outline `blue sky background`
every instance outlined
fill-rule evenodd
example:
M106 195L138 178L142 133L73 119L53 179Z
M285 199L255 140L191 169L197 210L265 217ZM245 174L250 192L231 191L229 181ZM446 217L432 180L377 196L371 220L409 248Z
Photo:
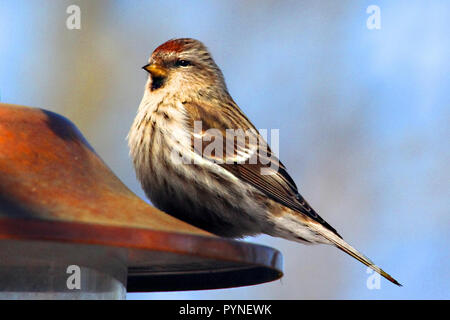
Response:
M144 197L133 171L125 139L143 92L146 75L141 69L153 49L170 38L193 37L205 43L222 69L232 96L259 129L280 129L280 157L299 187L300 191L313 207L351 243L396 277L405 287L398 288L383 280L379 291L366 288L367 273L363 266L334 248L323 246L307 246L265 236L244 239L278 248L284 255L285 275L281 280L262 285L232 289L189 292L129 294L130 299L450 299L449 209L450 183L450 41L448 23L450 19L450 1L128 1L73 1L1 0L0 5L0 94L2 102L40 107L65 115L74 122L113 171L138 195ZM65 24L67 17L66 9L71 3L81 7L81 30L68 30ZM373 3L381 8L381 30L368 30L366 8Z

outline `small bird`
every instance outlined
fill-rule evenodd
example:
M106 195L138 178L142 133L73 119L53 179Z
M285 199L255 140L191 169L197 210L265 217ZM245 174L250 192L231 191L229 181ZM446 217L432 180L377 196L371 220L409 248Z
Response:
M227 89L223 75L206 47L198 40L187 38L168 40L154 50L147 64L143 67L149 74L143 97L127 138L136 174L146 194L156 207L182 220L219 236L237 238L263 233L307 244L329 244L335 246L377 272L396 285L400 285L396 280L351 246L323 219L314 210L299 193L296 184L258 131L233 100Z

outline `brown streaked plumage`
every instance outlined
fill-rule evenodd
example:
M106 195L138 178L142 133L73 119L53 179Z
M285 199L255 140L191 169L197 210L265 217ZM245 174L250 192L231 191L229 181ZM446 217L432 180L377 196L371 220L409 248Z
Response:
M250 121L235 103L229 94L222 74L204 45L195 39L175 39L160 45L152 54L148 63L144 68L149 74L143 98L128 137L131 156L139 179L147 195L157 207L194 225L222 236L239 237L264 233L304 243L317 243L332 244L376 271L395 284L399 283L351 246L323 219L312 208L299 193L295 184L283 164L279 161Z

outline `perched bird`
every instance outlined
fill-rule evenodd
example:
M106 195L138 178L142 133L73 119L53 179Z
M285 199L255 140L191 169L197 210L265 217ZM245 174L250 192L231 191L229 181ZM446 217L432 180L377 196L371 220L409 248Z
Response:
M262 233L308 244L331 244L368 266L396 285L400 285L396 280L343 240L336 230L317 214L299 193L295 183L253 125L233 100L228 92L222 73L203 44L195 39L184 38L167 41L155 49L144 68L149 74L142 100L128 136L128 142L137 177L147 195L155 206L176 217L198 227L224 237L240 237Z

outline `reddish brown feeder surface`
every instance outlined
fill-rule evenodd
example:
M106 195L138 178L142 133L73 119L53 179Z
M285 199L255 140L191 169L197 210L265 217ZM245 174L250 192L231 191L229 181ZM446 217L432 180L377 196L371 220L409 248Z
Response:
M220 288L256 284L281 278L281 254L273 248L220 238L181 221L149 205L129 190L103 162L73 124L62 116L44 110L0 103L0 241L20 240L29 241L42 241L92 246L104 246L126 250L128 271L127 291L157 291Z

